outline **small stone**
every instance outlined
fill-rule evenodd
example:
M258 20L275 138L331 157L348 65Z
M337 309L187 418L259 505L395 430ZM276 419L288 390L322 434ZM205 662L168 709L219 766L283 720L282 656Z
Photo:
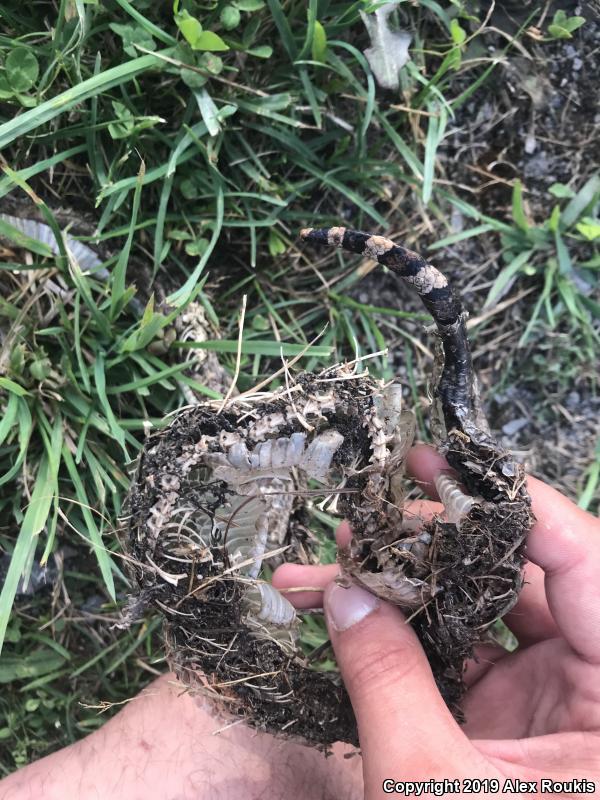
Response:
M525 427L529 422L527 418L522 417L510 421L503 426L502 429L503 434L507 436L511 436L515 434Z
M462 214L459 209L453 207L451 213L451 228L454 233L461 232L464 228L464 218Z

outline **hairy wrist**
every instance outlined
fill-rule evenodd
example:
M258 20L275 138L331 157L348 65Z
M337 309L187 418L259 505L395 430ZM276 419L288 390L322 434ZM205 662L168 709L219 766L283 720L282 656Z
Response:
M200 701L190 696L172 676L163 676L130 701L120 713L87 738L16 773L0 785L2 800L95 800L99 798L159 800L226 800L250 795L276 799L292 796L325 799L343 796L350 799L362 797L361 763L359 758L348 760L342 757L352 749L343 745L336 746L334 758L327 759L314 749L276 739L269 735L251 731L240 722L230 725L216 716Z

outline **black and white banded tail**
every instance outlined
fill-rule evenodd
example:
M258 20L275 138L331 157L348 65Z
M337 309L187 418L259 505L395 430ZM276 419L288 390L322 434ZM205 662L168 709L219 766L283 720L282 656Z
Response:
M435 322L443 344L444 354L444 368L435 392L441 402L445 423L448 428L471 429L482 419L477 404L470 350L467 338L464 313L460 299L449 284L447 278L434 266L428 263L421 255L382 236L357 231L343 227L333 227L320 229L306 228L299 233L302 239L320 245L340 247L351 252L372 258L400 276L418 292L425 307Z

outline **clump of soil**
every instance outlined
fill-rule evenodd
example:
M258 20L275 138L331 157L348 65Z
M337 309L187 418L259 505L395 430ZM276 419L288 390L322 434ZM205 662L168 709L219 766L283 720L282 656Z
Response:
M404 410L400 384L384 386L345 367L305 374L272 395L246 394L228 404L207 403L177 416L170 427L151 436L141 457L130 494L127 539L140 592L134 606L154 606L164 613L170 662L183 681L259 729L297 737L326 749L335 740L358 743L350 701L337 675L314 672L297 646L298 618L292 604L258 576L263 560L286 553L292 560L307 551L295 539L290 520L304 497L324 494L330 512L350 520L353 540L339 555L345 581L353 579L377 595L411 611L410 619L427 653L438 685L449 707L460 718L464 663L490 626L515 604L522 582L522 547L533 520L522 467L497 445L486 429L473 376L461 305L444 276L421 257L381 237L339 228L303 231L303 237L318 244L337 245L378 258L414 286L435 319L440 337L432 413L438 447L456 473L441 476L437 488L446 510L415 534L413 523L403 526L403 463L412 442L414 424Z
M181 413L169 428L149 438L129 499L128 538L142 603L158 608L164 614L170 663L185 682L215 700L220 708L259 728L296 737L324 747L339 739L357 744L355 724L350 702L337 674L314 672L294 642L294 625L271 587L258 629L248 608L248 593L257 584L231 540L249 525L239 510L255 497L263 504L251 522L254 530L266 514L271 535L287 512L272 504L276 495L298 493L326 456L317 454L317 440L328 450L329 466L321 478L323 495L338 495L338 512L351 521L354 536L351 546L341 557L345 571L380 595L412 611L414 625L429 656L440 690L455 713L459 714L463 662L487 627L514 603L521 585L521 547L531 520L521 469L485 438L479 443L453 432L446 441L447 454L476 503L459 523L439 519L427 524L419 535L402 527L402 489L398 483L404 456L413 439L385 392L371 380L334 371L320 376L301 375L292 389L293 406L286 390L268 399L243 400L221 413L206 406ZM302 455L283 469L265 461L265 443L270 452L293 436L305 438ZM286 523L280 542L290 545ZM274 480L290 484L273 492ZM255 552L251 541L241 555ZM240 446L250 457L240 462ZM335 446L326 443L334 433Z

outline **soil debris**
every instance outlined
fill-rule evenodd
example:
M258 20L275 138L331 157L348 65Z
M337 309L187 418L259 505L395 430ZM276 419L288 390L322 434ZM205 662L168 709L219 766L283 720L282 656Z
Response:
M170 427L150 436L140 460L130 494L125 528L140 594L133 602L158 608L164 616L169 661L186 684L212 698L220 710L243 717L256 728L299 739L326 749L337 739L358 744L351 704L337 674L314 672L297 646L299 620L293 606L260 578L261 567L272 555L290 560L315 560L306 542L296 540L289 518L309 496L321 495L328 510L351 521L352 543L338 555L346 581L352 579L407 610L426 651L443 697L459 719L464 662L487 629L515 604L522 582L522 547L533 520L522 467L492 439L481 411L460 302L442 274L418 255L385 239L343 228L303 231L303 238L318 244L336 245L376 257L414 286L437 323L440 342L432 412L440 448L453 470L439 480L446 513L415 531L412 519L405 527L403 465L415 431L412 415L403 408L402 387L393 382L386 385L346 367L301 374L275 393L245 393L224 406L210 401L176 415Z

